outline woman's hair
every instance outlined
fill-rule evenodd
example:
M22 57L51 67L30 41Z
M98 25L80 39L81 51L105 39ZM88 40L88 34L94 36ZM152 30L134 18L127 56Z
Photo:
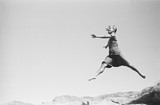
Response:
M117 28L114 24L112 27L114 31L115 34L117 32Z
M108 31L112 29L114 30L112 32L116 33L117 32L117 28L114 24L113 26L109 25L108 28L105 29Z

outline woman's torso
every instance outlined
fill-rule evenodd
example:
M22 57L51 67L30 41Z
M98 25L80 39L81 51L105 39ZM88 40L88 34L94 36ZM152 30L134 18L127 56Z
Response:
M108 42L109 48L109 55L119 55L121 52L118 46L117 40L116 36L111 36L111 37Z

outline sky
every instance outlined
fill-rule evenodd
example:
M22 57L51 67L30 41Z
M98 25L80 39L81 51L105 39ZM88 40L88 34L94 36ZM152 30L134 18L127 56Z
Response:
M83 96L96 96L113 93L127 91L139 91L146 87L151 85L160 80L160 40L160 1L158 0L76 0L78 1L70 0L0 0L0 94L0 104L6 103L14 100L38 104L42 102L50 102L57 96L66 95L70 95L82 97ZM118 28L117 32L118 44L125 58L143 74L146 75L146 79L142 79L137 73L126 67L121 66L121 67L106 69L104 73L99 76L96 80L89 82L88 80L99 68L101 63L108 54L108 49L103 48L107 43L108 40L104 39L95 39L91 38L91 34L101 35L99 36L107 35L105 28L109 25L115 24Z

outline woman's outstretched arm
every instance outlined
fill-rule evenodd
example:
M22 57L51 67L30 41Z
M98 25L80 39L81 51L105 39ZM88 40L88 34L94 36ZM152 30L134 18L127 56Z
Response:
M110 38L110 36L97 36L94 34L90 35L93 37L91 38L102 38L103 39Z

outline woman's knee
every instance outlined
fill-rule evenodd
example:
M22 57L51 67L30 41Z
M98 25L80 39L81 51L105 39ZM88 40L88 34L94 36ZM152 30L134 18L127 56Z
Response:
M102 61L102 65L105 64L107 63L104 61Z
M107 56L105 59L106 64L107 63L111 63L113 61L112 58L111 58Z
M104 65L105 68L111 68L113 66L109 64L106 64L108 63L104 61L103 60L102 65Z
M106 68L106 67L109 68L111 67L106 63L108 62L103 61L101 67Z

